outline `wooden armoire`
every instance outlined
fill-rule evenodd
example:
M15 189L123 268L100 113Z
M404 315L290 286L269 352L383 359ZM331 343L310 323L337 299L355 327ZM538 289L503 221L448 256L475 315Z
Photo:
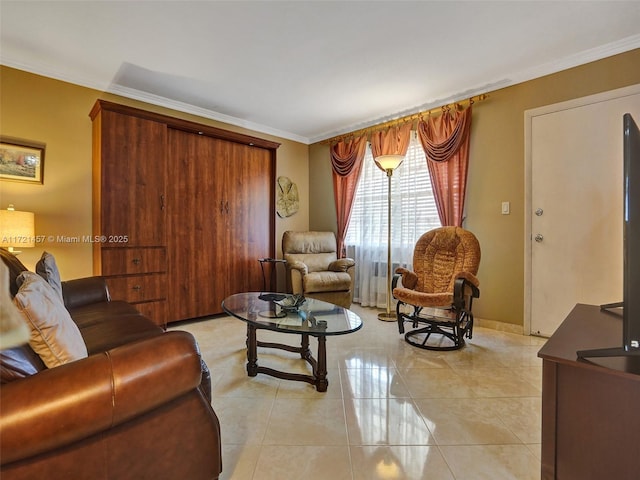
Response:
M220 313L222 300L232 293L261 290L263 279L258 258L275 256L275 174L278 143L114 103L98 100L90 113L93 124L93 220L94 248L94 274L105 276L113 300L127 300L160 325Z

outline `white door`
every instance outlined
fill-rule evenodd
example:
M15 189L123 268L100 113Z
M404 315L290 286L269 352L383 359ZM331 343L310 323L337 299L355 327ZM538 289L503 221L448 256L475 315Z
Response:
M622 143L622 116L628 112L640 120L640 85L631 87L526 112L527 194L526 230L525 333L547 336L552 334L576 303L599 304L622 301L622 190L623 156Z

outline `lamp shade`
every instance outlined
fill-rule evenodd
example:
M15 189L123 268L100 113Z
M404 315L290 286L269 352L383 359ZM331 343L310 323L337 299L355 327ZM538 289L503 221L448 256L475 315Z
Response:
M6 210L0 210L0 247L18 247L29 248L35 246L34 213L30 212L16 211L11 204L7 210Z
M397 155L382 155L375 158L374 160L377 166L381 169L385 171L391 170L392 171L396 169L400 165L404 159L404 155Z

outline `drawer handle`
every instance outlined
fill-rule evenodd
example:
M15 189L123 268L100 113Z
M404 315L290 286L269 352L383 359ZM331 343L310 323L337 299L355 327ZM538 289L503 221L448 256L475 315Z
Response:
M139 291L143 288L139 285L135 285L131 288L136 291Z
M133 264L135 265L139 265L141 261L139 258L134 258L133 260Z

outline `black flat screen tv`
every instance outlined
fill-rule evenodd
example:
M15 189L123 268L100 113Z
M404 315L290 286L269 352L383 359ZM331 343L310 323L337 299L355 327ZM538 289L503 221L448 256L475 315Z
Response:
M577 351L577 358L633 356L640 356L640 131L631 114L627 113L623 117L623 179L624 183L623 192L623 302L608 304L600 306L604 311L622 307L623 336L621 347L616 347Z

